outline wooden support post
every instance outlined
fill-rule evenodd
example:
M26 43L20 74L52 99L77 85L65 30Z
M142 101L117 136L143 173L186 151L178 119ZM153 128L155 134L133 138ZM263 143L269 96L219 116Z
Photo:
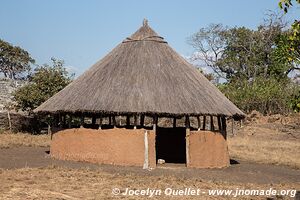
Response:
M81 115L80 128L83 128L84 124L84 115L83 114Z
M7 118L8 116L9 129L11 133L12 131L12 125L11 120L10 111L8 108L7 113Z
M154 137L156 137L156 132L157 134L156 130L157 132L157 116L155 116L153 117L153 121L152 125L153 123L153 127L152 130L153 128ZM156 157L155 155L155 159L158 159Z
M141 115L140 118L140 126L143 127L144 125L144 121L145 115Z
M205 130L206 126L206 116L203 116L203 124L202 129Z
M226 128L227 130L226 119L224 115L221 119L222 123L222 130L224 138L227 139L227 132Z
M72 126L72 117L73 116L69 115L68 122L68 128L71 128Z
M63 125L61 126L65 127L66 125L66 114L63 114L62 117L62 123Z
M126 117L126 126L130 126L130 116L128 114Z
M134 115L134 129L138 128L137 127L137 115Z
M201 125L200 116L197 116L198 127L198 131L200 131L201 127Z
M96 123L96 116L93 116L92 119L92 125L95 125Z
M149 157L148 142L148 134L147 130L145 130L144 135L144 144L145 148L144 157L144 162L143 169L148 169L149 167Z
M115 116L116 115L112 116L112 122L115 129L116 127L116 120Z
M186 128L186 139L185 137L186 141L186 166L189 167L190 160L189 153L189 145L190 129L190 125L189 116L186 116L185 124Z
M62 128L63 127L62 120L62 116L63 115L59 114L59 127Z
M153 119L153 130L156 135L157 124L158 120L157 116L154 116Z
M234 134L234 119L233 118L231 119L232 123L232 132L231 130L232 133L232 137Z
M59 114L55 114L54 117L54 126L57 127L59 126Z
M101 130L102 128L102 124L103 120L102 115L99 119L99 128L97 128Z
M213 116L210 116L210 127L211 131L212 131L216 130L214 129L214 125Z
M175 116L173 119L173 128L176 128L176 124L177 126L176 122L177 120Z
M109 125L113 124L112 123L112 120L110 115L108 118L109 118Z
M218 123L218 129L220 133L222 130L221 117L219 116L217 117Z
M47 129L48 132L48 136L49 134L51 141L52 139L52 132L50 122L48 125L48 131Z
M185 124L186 128L190 128L190 123L189 116L186 116L185 119Z

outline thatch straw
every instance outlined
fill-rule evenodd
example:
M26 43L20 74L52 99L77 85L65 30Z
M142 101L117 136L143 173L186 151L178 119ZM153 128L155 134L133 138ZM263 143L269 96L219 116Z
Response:
M140 114L164 116L181 116L216 115L240 117L244 116L243 112L240 110L230 101L192 65L175 52L168 44L149 27L146 22L140 29L130 37L126 39L107 55L79 77L36 109L35 112L44 113L56 113L60 112L69 113L91 113L120 115L133 114Z

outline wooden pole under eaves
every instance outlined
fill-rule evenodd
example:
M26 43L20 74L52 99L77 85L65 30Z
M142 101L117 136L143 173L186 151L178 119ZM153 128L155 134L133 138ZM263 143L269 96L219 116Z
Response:
M10 132L12 132L12 125L11 121L10 110L8 110L7 113L8 118L9 128Z
M157 124L157 120L158 122L157 116L154 116L153 119L153 130L156 135Z
M190 162L189 153L189 145L190 129L190 125L189 116L186 116L185 124L186 130L186 166L188 167Z
M49 122L48 127L48 135L50 135L50 139L52 140L52 135L51 126Z
M72 126L72 117L73 116L69 115L68 122L68 128L71 128Z
M198 131L200 131L201 127L200 116L197 116L198 127Z
M218 123L218 129L220 133L222 131L221 118L220 116L217 117Z
M112 123L112 120L110 115L108 118L109 118L109 125L113 124Z
M59 128L62 128L63 127L63 123L62 116L63 118L62 114L60 114L58 115L59 119Z
M92 119L92 125L95 125L96 123L96 116L93 116Z
M126 126L130 126L130 116L128 114L126 117Z
M137 115L134 115L134 129L137 129Z
M210 116L210 125L211 129L210 127L211 131L214 131L215 130L214 125L213 116Z
M145 130L144 135L144 144L145 148L144 157L144 162L143 169L148 169L149 167L149 155L148 140L148 132L149 131Z
M115 129L116 127L116 120L115 116L116 115L112 116L112 122Z
M176 117L174 117L173 120L173 128L176 128Z
M103 120L102 115L99 119L99 128L97 128L101 130L102 128L102 124Z
M205 130L206 126L206 116L203 116L203 122L202 129Z
M233 118L231 119L232 123L232 135L234 135L234 119Z
M81 118L80 124L80 128L83 128L84 124L84 115L82 115Z
M144 125L144 120L145 116L143 115L141 115L140 118L140 126L143 127Z

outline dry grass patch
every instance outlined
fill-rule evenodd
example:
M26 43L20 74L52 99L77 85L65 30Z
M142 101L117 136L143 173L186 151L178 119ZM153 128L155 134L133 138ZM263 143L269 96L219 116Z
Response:
M262 163L272 164L285 165L300 169L300 156L299 152L300 146L300 139L294 138L283 138L283 133L276 130L269 129L256 127L245 127L238 135L234 137L230 137L228 140L229 152L231 157L251 161Z
M50 140L49 135L34 135L26 133L9 133L5 132L5 133L0 134L0 148L7 148L21 146L35 146L46 147L50 145Z
M189 188L199 189L206 191L209 189L234 189L238 188L253 189L267 189L271 188L276 189L299 189L299 184L256 185L252 184L236 184L219 182L205 181L198 179L185 179L172 176L144 176L131 174L123 175L106 173L100 170L77 169L73 169L53 167L47 168L26 168L15 170L0 170L0 199L88 199L149 199L149 196L112 196L112 188L119 188L123 192L125 188L136 189L159 189L163 190L166 188L180 189ZM232 196L214 196L202 195L200 196L182 196L176 197L173 199L232 199ZM239 196L238 199L264 199L267 197L261 197L253 196L243 197ZM163 195L150 198L152 199L170 199L170 196ZM284 197L281 199L288 199L288 197Z

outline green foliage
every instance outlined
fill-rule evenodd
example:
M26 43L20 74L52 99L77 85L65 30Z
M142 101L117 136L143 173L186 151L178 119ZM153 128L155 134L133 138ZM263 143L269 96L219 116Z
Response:
M193 58L196 60L204 61L207 66L211 67L215 74L219 77L225 78L228 82L232 79L247 79L249 80L261 76L267 78L270 76L275 76L279 78L286 78L291 71L295 70L293 63L284 61L277 58L282 58L276 50L279 44L279 39L282 35L286 34L284 30L285 26L281 18L281 16L271 13L262 25L258 26L258 28L254 30L244 27L239 27L229 28L219 24L211 24L206 28L202 28L196 33L190 37L188 42L194 47L197 52Z
M31 68L30 64L34 63L34 61L30 56L28 52L21 48L17 46L14 46L2 40L0 40L0 73L3 73L5 77L7 77L13 79L19 78L23 78L22 76L24 72L29 72Z
M285 57L288 59L288 62L294 62L295 65L300 65L300 20L298 19L297 18L291 26L291 28L289 32L285 37L286 38L281 38L280 45L281 43L280 48L278 54L287 55L289 55ZM289 8L293 6L292 1L293 0L280 0L279 5L280 8L284 10L285 13L287 13ZM294 0L299 4L300 4L300 0ZM299 66L298 69L300 69Z
M290 108L295 112L300 112L300 91L299 89L298 94L296 94L291 98L290 103Z
M24 86L18 89L14 94L14 99L16 100L18 109L22 109L24 111L28 111L30 112L56 93L61 90L71 82L73 75L69 75L66 69L63 65L64 63L63 61L52 58L53 65L51 66L45 64L36 68L34 73L30 79L30 82Z
M197 52L194 60L200 60L213 69L217 78L222 77L226 79L226 83L219 85L219 87L226 95L226 96L245 112L250 112L253 110L257 110L263 113L285 113L292 110L299 111L300 100L299 96L300 86L293 82L290 77L291 72L297 72L300 68L296 63L299 58L300 43L297 42L300 40L299 32L295 35L294 30L286 30L286 25L282 20L281 16L271 13L261 26L254 30L244 27L239 27L229 28L219 24L217 25L212 24L191 36L189 42Z
M234 103L241 109L247 113L251 112L252 110L256 110L262 113L266 114L285 113L289 112L291 108L295 111L299 111L300 110L292 107L300 103L299 98L300 87L289 80L280 81L276 78L272 77L266 79L259 77L251 81L245 80L234 81L220 85L219 84L219 89Z
M289 8L292 6L293 6L292 1L293 0L280 0L280 2L278 4L281 10L282 8L286 14L287 13ZM294 0L297 2L300 4L300 0Z

